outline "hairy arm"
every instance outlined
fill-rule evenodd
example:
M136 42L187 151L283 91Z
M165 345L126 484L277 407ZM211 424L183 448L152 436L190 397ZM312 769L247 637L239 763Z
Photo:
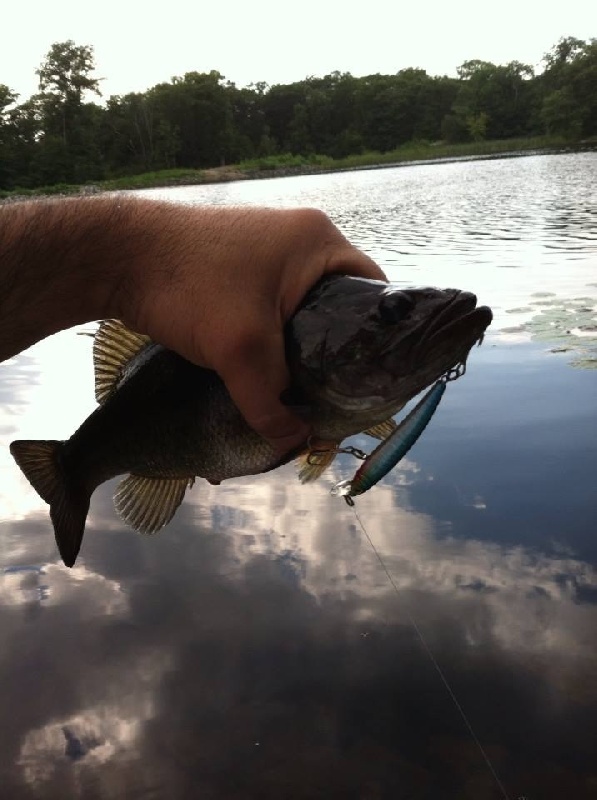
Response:
M0 360L6 359L46 336L73 325L103 317L108 308L113 288L113 275L126 257L120 246L122 238L118 233L130 226L131 210L114 202L68 201L54 200L0 205Z
M283 452L297 445L306 435L305 426L280 403L279 395L289 382L284 358L283 327L311 286L326 273L341 272L384 280L384 274L367 256L352 246L322 212L309 209L285 210L176 205L133 198L108 196L11 204L0 207L0 360L6 359L44 337L75 324L114 316L196 363L217 370L247 421Z

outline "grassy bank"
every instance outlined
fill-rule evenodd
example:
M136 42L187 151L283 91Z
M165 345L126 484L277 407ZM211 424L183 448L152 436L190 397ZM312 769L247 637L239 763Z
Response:
M171 169L113 178L88 185L59 184L31 189L0 190L0 199L45 195L59 195L178 186L204 184L241 180L359 169L379 168L411 162L490 157L502 154L521 154L530 151L570 148L584 145L597 145L597 139L579 144L567 141L560 137L539 137L454 144L415 142L407 144L393 151L384 153L370 152L334 159L324 155L301 156L285 154L244 161L238 164L203 170L185 169Z
M313 156L308 158L299 156L275 156L242 162L238 165L241 170L272 170L282 167L311 167L330 170L355 169L399 164L407 162L455 158L479 157L532 150L556 148L565 146L566 142L560 137L536 137L516 139L475 142L456 144L417 142L408 143L393 151L381 153L375 151L352 155L337 160L326 156Z

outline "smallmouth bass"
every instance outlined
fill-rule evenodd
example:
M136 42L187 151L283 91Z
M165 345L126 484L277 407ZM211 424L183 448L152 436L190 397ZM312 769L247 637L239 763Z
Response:
M94 339L95 393L99 405L67 441L14 441L10 447L13 457L39 495L48 503L60 556L68 567L74 565L81 546L91 495L100 484L118 475L126 475L115 493L115 508L123 520L134 529L151 534L168 524L197 476L216 484L225 479L269 471L302 454L294 452L280 459L269 444L247 425L216 372L194 365L142 335L129 331L117 320L103 321ZM315 480L334 459L334 448L347 437L364 431L377 438L385 438L395 427L392 417L405 403L467 357L472 345L481 340L493 316L488 306L476 307L476 296L454 289L399 289L383 282L343 276L331 276L317 283L286 326L285 338L291 385L284 400L292 407L309 407L314 440L332 445L328 454L311 464L303 447L300 480Z

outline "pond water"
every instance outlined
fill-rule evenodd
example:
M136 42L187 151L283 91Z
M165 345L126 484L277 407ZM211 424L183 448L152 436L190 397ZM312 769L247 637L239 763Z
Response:
M81 557L72 571L61 566L45 506L18 471L7 449L13 438L66 438L94 406L89 338L67 332L47 340L0 367L0 641L0 797L9 799L98 798L340 798L364 800L407 798L597 798L597 194L597 153L582 153L411 167L145 192L179 202L320 206L354 242L374 256L396 284L453 286L474 291L496 314L483 346L472 351L466 377L451 385L426 434L384 482L357 501L358 514L385 566L384 570L353 511L328 492L335 481L350 475L354 463L343 459L315 485L299 486L293 464L267 475L234 480L215 487L198 480L171 525L157 537L143 537L122 526L112 507L113 482L94 494Z

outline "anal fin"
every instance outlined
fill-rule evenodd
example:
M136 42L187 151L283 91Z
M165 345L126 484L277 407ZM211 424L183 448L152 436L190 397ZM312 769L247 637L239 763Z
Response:
M362 432L377 439L384 440L394 432L398 426L393 418L389 418L389 419L377 425L371 427Z
M184 497L186 489L194 483L194 477L176 478L152 478L131 474L120 483L114 496L114 502L115 508L120 517L129 525L136 530L147 534L155 533L166 525L171 520Z
M299 471L298 476L301 483L307 483L316 480L331 465L337 454L337 450L338 446L336 442L315 441L315 443L311 443L310 447L298 457L297 464Z

